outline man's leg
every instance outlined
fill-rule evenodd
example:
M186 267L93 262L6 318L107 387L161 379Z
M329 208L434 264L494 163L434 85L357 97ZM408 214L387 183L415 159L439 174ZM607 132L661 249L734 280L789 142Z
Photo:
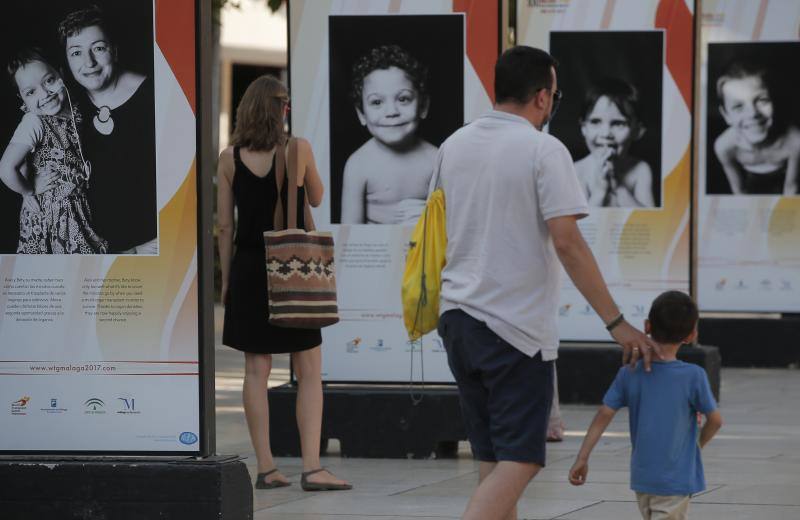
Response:
M517 502L528 483L542 467L534 464L501 461L500 463L490 462L480 462L479 471L479 487L472 496L463 518L468 519L517 520Z

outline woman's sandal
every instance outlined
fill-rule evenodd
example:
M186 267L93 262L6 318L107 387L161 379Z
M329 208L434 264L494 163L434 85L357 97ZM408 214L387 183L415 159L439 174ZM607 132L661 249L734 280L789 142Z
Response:
M304 491L324 491L345 490L349 490L354 487L350 484L321 483L309 482L307 479L308 476L325 471L328 471L324 468L321 468L301 473L301 486Z
M254 487L257 489L272 489L290 486L290 483L285 481L275 480L269 482L265 480L266 477L278 471L279 469L275 468L271 470L263 473L258 473Z

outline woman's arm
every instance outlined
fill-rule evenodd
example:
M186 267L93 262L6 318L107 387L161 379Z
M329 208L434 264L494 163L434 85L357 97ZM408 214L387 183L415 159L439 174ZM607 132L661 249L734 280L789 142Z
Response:
M312 148L309 142L304 139L298 139L298 151L299 159L304 166L301 170L301 176L298 180L298 186L305 186L306 196L308 197L309 203L312 207L316 207L320 205L322 201L324 193L324 186L322 182L316 166Z
M234 202L232 185L234 166L232 150L229 146L220 154L218 162L217 181L217 222L218 242L221 272L221 294L222 302L226 303L233 244Z
M366 178L361 173L360 169L355 165L358 161L352 154L346 164L344 169L342 194L341 199L341 224L362 224L366 223L365 204Z

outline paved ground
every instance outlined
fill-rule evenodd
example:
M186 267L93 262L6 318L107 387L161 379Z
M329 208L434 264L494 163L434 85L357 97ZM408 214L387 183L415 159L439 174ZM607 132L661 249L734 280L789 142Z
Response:
M800 520L800 371L784 369L723 369L721 410L727 423L704 452L708 490L694 498L690 510L691 518L707 520ZM255 520L427 520L460 517L477 481L477 465L471 460L468 445L461 443L457 460L400 460L344 459L338 456L338 443L332 439L323 464L355 484L354 491L318 494L303 492L299 486L300 460L291 458L278 459L279 466L294 483L290 488L254 492ZM566 482L566 475L594 412L594 406L566 405L563 410L568 430L565 442L548 445L548 466L529 486L520 504L520 519L619 520L640 518L628 483L629 445L626 413L618 414L591 459L588 483L579 489ZM217 346L217 428L219 453L244 455L252 475L256 463L249 442L241 404L242 355L223 347ZM278 355L271 387L288 380L288 358Z

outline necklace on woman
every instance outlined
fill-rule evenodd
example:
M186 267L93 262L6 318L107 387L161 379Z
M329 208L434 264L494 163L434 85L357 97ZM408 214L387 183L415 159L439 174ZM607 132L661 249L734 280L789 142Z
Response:
M93 117L93 124L98 132L104 135L110 135L114 129L114 122L111 116L111 109L106 105L99 107L98 113Z

